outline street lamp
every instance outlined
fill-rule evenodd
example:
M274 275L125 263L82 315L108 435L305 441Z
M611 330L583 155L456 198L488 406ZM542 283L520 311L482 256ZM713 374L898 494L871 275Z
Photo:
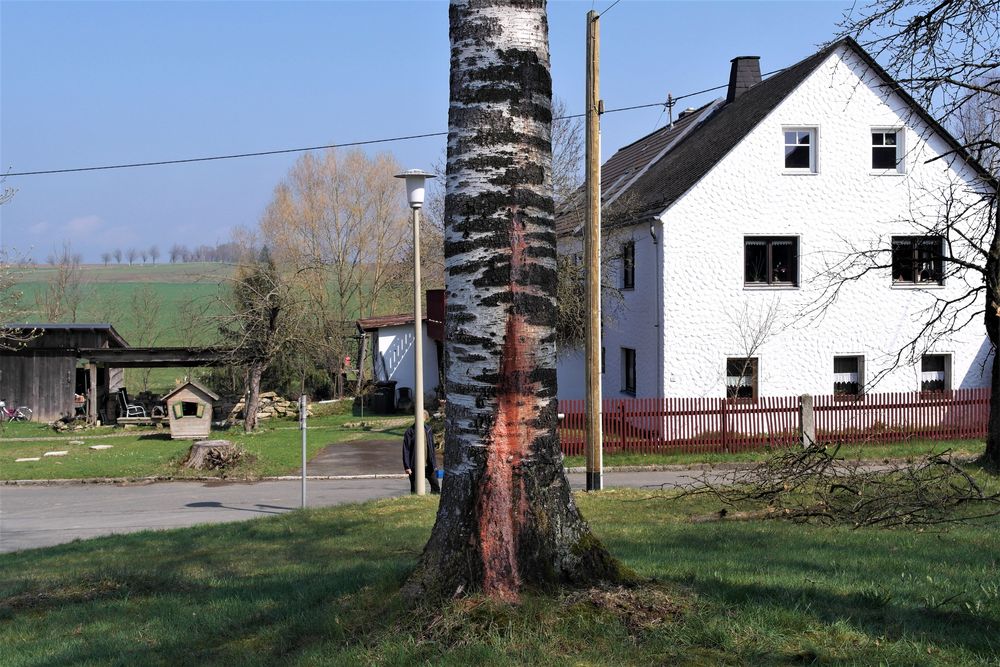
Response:
M424 429L422 335L420 252L419 221L419 210L423 205L425 193L425 181L435 175L417 169L410 169L394 177L405 179L408 202L412 212L414 259L414 323L415 339L414 348L415 358L414 367L415 371L414 390L415 431L414 462L415 489L417 495L425 495L426 443Z

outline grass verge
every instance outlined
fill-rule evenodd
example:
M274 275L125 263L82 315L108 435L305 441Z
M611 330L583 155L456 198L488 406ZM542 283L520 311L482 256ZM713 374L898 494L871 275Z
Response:
M406 611L396 594L428 536L436 508L434 498L409 498L289 514L232 524L110 537L0 557L0 645L4 646L4 664L217 664L221 665L320 664L550 665L645 664L715 665L874 664L951 665L997 664L1000 614L998 521L937 532L854 530L759 522L691 524L684 517L711 509L698 499L673 501L660 492L614 491L577 496L583 513L614 554L654 583L637 591L596 591L551 597L530 595L514 608L472 597L418 612Z
M71 479L110 477L139 477L160 476L187 477L220 474L213 471L193 471L180 466L191 445L191 441L171 440L168 431L148 429L126 430L103 428L57 435L44 424L11 424L0 441L0 480ZM225 472L229 478L252 479L298 472L301 459L301 435L294 420L274 420L254 434L247 434L238 428L213 433L213 437L228 439L244 447L255 459ZM379 428L379 419L369 419L370 428L346 428L344 424L358 421L348 413L316 417L310 420L307 451L310 458L329 445L359 440L402 439L404 427ZM46 457L48 451L66 451L67 455ZM90 445L111 445L111 449L91 450ZM39 461L15 462L19 458L39 457Z
M981 455L985 448L984 441L978 440L928 441L923 439L904 442L888 443L846 444L840 447L838 456L850 460L914 459L949 450L959 457L970 458ZM612 451L603 453L604 466L682 465L751 462L761 461L772 455L775 450L766 449L735 452L665 453L645 454L621 453ZM568 466L585 466L586 462L585 456L567 456L564 464Z

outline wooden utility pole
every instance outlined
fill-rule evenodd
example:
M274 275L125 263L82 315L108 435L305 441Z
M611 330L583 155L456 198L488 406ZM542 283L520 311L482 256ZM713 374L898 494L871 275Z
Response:
M601 322L601 192L600 169L600 115L603 106L599 96L599 16L594 10L587 13L586 116L586 189L587 195L585 237L585 250L587 274L586 295L588 316L585 341L586 413L586 458L587 462L586 491L601 490L603 465L602 452Z

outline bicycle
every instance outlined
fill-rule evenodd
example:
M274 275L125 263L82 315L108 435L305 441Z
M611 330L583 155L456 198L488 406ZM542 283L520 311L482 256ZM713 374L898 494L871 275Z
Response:
M0 399L0 418L8 423L16 421L22 421L27 422L31 420L32 416L32 410L26 406L20 406L16 408L11 407L7 407L5 402Z

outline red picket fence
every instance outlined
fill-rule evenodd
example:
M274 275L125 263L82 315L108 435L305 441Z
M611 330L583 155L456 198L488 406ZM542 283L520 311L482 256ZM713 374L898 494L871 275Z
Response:
M733 401L719 398L609 399L603 401L603 448L604 453L717 452L795 446L799 444L799 396L789 397L760 397L756 403ZM919 392L907 393L872 394L856 399L830 395L813 397L817 441L885 443L913 439L942 439L985 437L989 411L989 388L927 394ZM584 400L564 400L558 405L563 417L560 423L562 450L567 456L584 454Z
M944 392L919 392L872 394L858 399L846 399L841 396L816 396L814 402L817 440L847 442L895 442L913 439L941 440L986 437L991 396L989 388L955 390Z

